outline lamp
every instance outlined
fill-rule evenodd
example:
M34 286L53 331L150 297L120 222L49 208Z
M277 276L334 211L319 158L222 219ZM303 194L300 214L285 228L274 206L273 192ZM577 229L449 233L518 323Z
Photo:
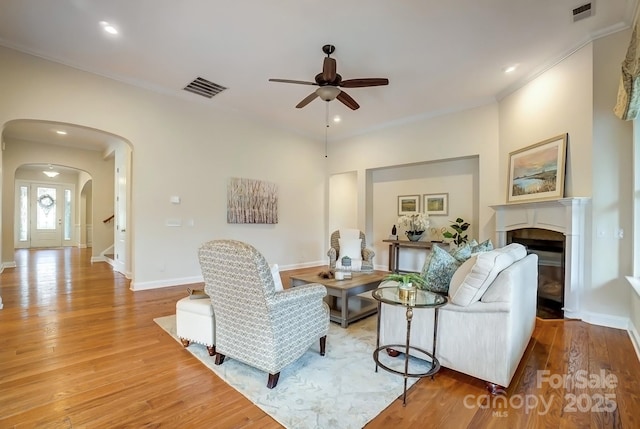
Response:
M318 96L323 100L328 102L333 100L339 95L341 91L338 87L334 86L322 86L315 91Z

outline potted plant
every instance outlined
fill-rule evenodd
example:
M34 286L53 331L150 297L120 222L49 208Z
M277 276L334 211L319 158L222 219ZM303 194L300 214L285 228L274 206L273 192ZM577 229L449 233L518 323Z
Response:
M453 232L447 231L443 233L443 237L453 239L453 243L459 246L467 242L468 242L468 237L466 232L470 225L467 221L466 223L462 218L457 218L455 222L453 222L449 227L455 231Z
M398 284L398 295L401 300L410 300L415 299L418 286L422 286L426 285L426 281L419 273L407 273L403 274L395 273L386 276L384 280L396 281Z

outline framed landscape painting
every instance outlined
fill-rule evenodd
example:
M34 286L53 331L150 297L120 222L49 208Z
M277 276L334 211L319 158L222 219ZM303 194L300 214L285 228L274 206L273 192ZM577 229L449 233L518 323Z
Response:
M419 212L420 208L420 195L406 195L402 196L398 196L398 216L414 214Z
M430 215L448 215L448 193L443 193L439 194L423 194L423 201L424 213Z
M508 192L507 199L508 203L559 199L564 197L565 165L567 141L567 134L563 134L510 153L509 158L508 183Z

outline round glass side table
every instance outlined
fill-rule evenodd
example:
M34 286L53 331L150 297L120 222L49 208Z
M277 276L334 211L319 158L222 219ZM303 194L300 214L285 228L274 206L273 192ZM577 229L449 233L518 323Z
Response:
M413 294L409 300L399 295L397 287L382 287L373 291L373 296L378 302L378 318L376 348L373 354L373 358L376 364L376 373L379 367L389 372L402 375L404 379L403 402L404 407L406 404L407 381L409 377L418 378L429 376L433 377L440 370L440 364L436 356L436 345L438 321L438 310L448 302L447 297L419 289L416 292L414 299ZM406 307L406 340L405 344L390 344L380 345L380 336L381 308L382 304ZM425 350L414 346L410 345L411 326L414 309L421 308L434 308L434 321L433 344L431 352ZM379 355L380 351L393 347L400 348L405 352L404 372L389 367L380 362ZM409 364L410 350L415 350L431 358L432 363L429 371L420 373L409 373Z

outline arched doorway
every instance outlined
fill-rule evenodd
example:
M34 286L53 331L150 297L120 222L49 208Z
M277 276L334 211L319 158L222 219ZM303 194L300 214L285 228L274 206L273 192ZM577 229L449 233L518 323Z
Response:
M120 257L112 262L113 268L132 278L130 228L124 228L130 215L131 149L130 143L121 137L103 131L68 123L25 119L9 121L3 128L2 139L4 150L2 156L2 204L5 208L2 220L2 263L4 267L14 266L13 253L16 230L16 222L20 222L17 190L14 185L17 179L16 172L23 166L31 165L37 174L42 174L41 166L67 169L78 173L74 195L75 210L73 218L72 241L74 245L92 247L92 261L106 261L105 252L114 253ZM81 209L82 198L87 199L87 191L91 191L91 205L84 205L85 224L81 225L82 213ZM51 200L50 196L43 199L41 209L46 209ZM65 219L56 212L56 222L64 223ZM103 222L110 218L116 218L111 222ZM119 230L116 225L124 225Z

